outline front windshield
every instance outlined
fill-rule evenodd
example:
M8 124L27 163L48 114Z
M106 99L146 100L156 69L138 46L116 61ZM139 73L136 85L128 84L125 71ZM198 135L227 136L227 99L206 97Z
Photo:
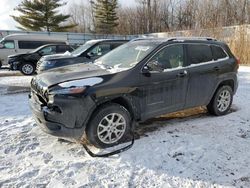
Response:
M138 41L129 42L113 50L109 53L98 59L95 63L95 64L100 65L102 65L107 68L117 68L126 69L131 68L133 67L149 54L153 49L155 49L159 42L149 41L138 40Z
M8 40L2 39L0 42L0 48L10 49L14 49L15 47L14 40Z
M97 41L92 40L90 41L89 41L79 47L70 53L74 56L76 56L82 53L88 49L96 43Z

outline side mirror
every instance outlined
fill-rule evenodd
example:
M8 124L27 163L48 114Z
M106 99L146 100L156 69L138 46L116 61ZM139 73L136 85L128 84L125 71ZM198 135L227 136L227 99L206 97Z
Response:
M94 56L94 53L92 52L88 52L87 55L88 58L90 58Z
M152 71L163 72L164 70L163 66L157 61L151 61L143 68L149 71Z

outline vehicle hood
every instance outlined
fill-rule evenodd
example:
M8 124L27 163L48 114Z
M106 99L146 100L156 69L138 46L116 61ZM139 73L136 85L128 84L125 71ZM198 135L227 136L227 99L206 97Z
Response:
M70 52L66 52L62 54L56 54L43 56L41 59L43 61L56 60L61 59L65 59L75 57L73 56L72 56Z
M34 81L38 83L43 87L49 88L53 86L64 82L76 80L83 79L91 77L96 77L104 75L111 74L110 72L105 69L100 67L100 66L93 64L77 64L75 65L65 66L63 67L54 69L50 71L47 71L36 76L33 80Z
M24 56L32 54L33 53L28 52L26 53L19 53L7 56L9 57L7 58L15 58Z

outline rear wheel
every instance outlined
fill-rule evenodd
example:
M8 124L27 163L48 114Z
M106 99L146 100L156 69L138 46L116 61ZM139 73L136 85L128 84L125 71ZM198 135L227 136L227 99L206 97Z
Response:
M31 63L22 63L20 67L20 72L21 70L22 74L27 75L33 75L35 72L35 65Z
M214 115L220 116L221 115L225 115L229 110L231 106L233 99L233 92L231 87L226 85L224 86L223 86L218 89L217 90L215 94L210 102L207 107L209 113L213 114Z
M113 146L123 142L130 128L131 124L131 118L129 113L126 108L118 104L112 103L111 104L105 105L101 107L93 114L93 118L91 119L89 124L86 130L87 139L91 142L90 143L99 148L105 148Z

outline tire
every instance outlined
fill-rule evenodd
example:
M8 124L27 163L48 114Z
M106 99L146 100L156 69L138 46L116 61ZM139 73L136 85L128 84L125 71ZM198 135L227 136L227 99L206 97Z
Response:
M35 69L36 69L35 65L31 63L22 63L20 67L20 70L22 74L27 75L33 75L35 73Z
M101 148L105 148L120 144L121 143L125 140L127 134L131 127L131 118L130 114L127 110L127 109L122 106L118 104L113 103L109 103L100 107L93 115L86 129L86 134L88 141L96 147Z
M214 115L219 116L227 114L230 109L233 99L233 92L231 87L227 85L224 85L217 89L217 90L209 104L208 103L207 109L210 114Z

